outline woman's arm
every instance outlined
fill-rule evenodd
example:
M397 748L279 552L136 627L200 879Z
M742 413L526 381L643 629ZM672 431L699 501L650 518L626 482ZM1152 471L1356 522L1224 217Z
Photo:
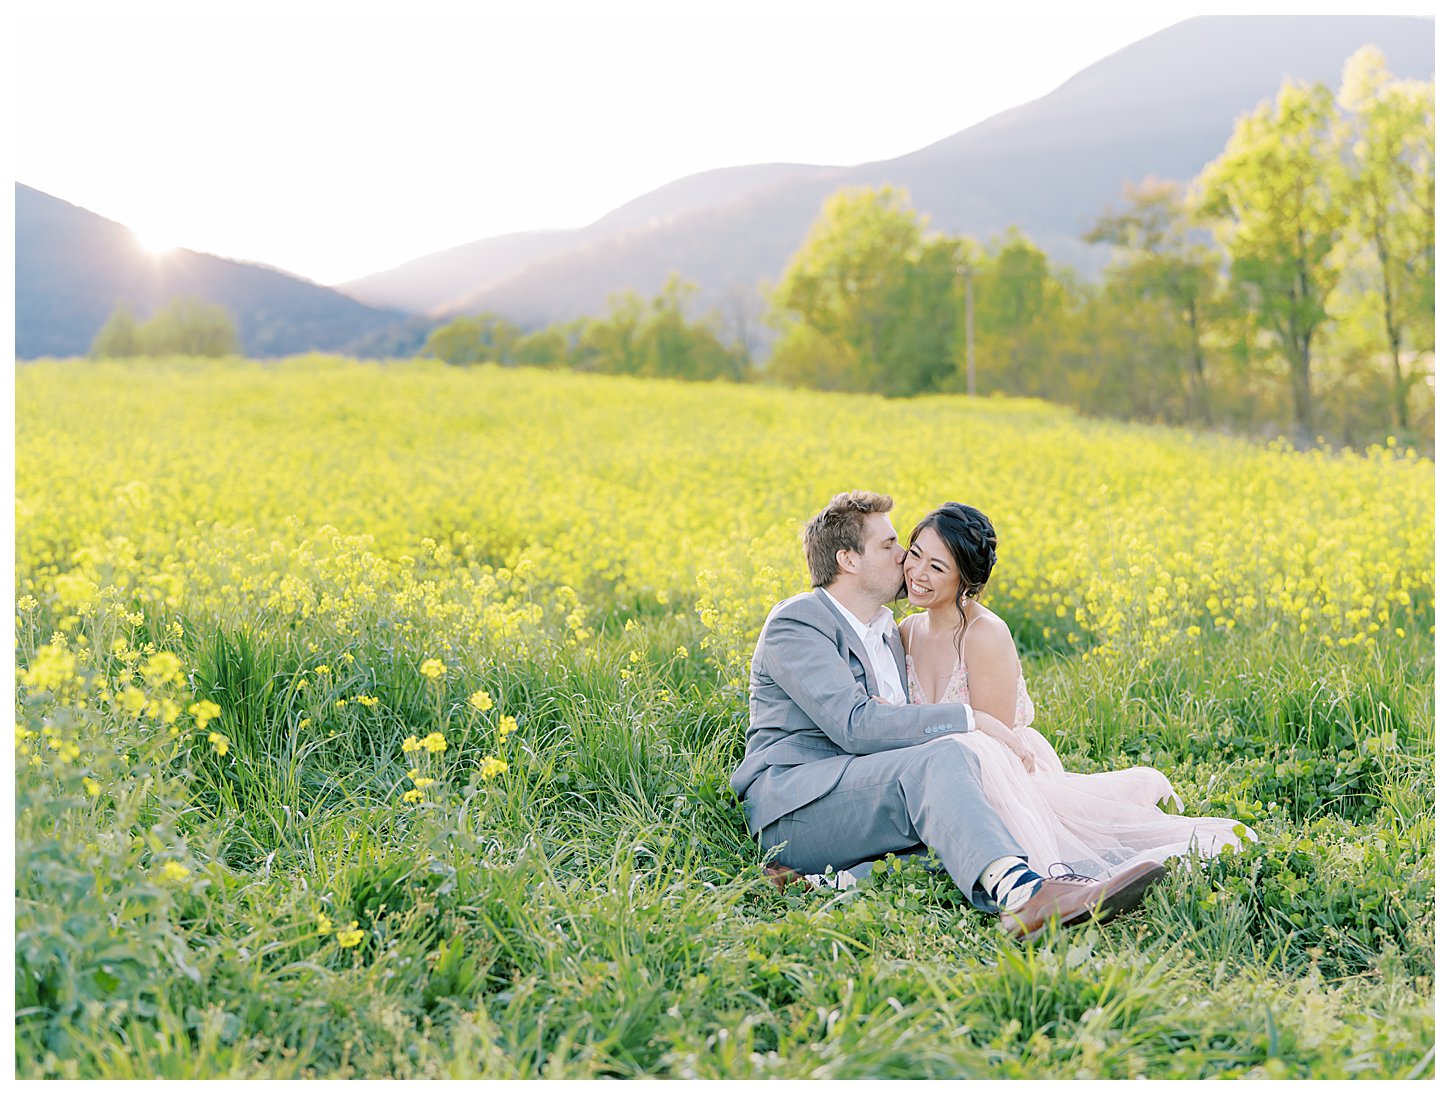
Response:
M1016 713L1020 665L1010 631L1001 620L993 616L985 616L978 619L968 630L963 640L962 658L966 667L969 691L979 729L1003 743L1018 757L1030 772L1034 769L1032 754L1014 728ZM985 713L989 719L979 717Z
M1035 759L1023 736L1007 726L994 716L979 708L973 707L973 716L977 731L996 740L1017 756L1027 771L1034 771L1036 766Z
M1020 665L1011 634L1005 623L993 616L986 616L977 620L968 630L963 640L962 658L966 669L973 708L992 714L1009 728L1014 726L1017 706Z

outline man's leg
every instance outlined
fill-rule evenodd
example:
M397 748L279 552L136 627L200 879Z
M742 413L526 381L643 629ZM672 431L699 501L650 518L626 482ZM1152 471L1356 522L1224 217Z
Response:
M830 793L767 825L759 835L764 848L784 844L777 861L801 873L821 873L829 866L842 868L896 852L919 850L923 844L935 851L955 883L975 906L990 913L997 907L976 884L984 869L995 860L1023 855L983 796L977 757L950 740L940 739L926 744L855 757L848 764L839 783Z

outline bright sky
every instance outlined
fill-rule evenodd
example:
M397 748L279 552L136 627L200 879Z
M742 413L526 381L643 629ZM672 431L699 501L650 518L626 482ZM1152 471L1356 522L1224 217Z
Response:
M148 245L176 245L269 264L329 284L382 270L433 251L512 230L584 225L635 196L700 170L767 161L849 164L899 156L1043 94L1113 51L1210 7L1170 1L1143 6L1039 6L1026 15L982 16L965 2L826 0L530 0L526 2L191 0L22 0L12 7L15 111L14 178L132 227Z

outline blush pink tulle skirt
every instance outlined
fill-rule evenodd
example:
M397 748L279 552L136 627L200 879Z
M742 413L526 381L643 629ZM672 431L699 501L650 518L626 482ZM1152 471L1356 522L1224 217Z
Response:
M1061 873L1060 863L1076 873L1104 879L1138 863L1192 855L1210 857L1228 848L1239 849L1244 839L1258 840L1252 830L1231 818L1187 817L1162 809L1170 802L1180 811L1183 803L1164 774L1153 768L1139 767L1093 774L1067 773L1051 743L1031 725L1036 710L1019 675L1014 729L1034 757L1030 773L1010 748L980 732L946 736L978 759L985 796L1025 854L1030 867L1039 874ZM959 664L945 687L942 701L971 703L965 667ZM906 656L908 692L911 702L922 703L922 691L911 656Z
M1189 855L1212 856L1227 848L1240 849L1243 839L1258 840L1254 833L1231 818L1189 817L1164 812L1159 803L1183 806L1165 774L1147 766L1093 774L1067 773L1050 743L1032 726L1016 728L1034 758L1035 770L1030 772L1006 746L982 733L951 735L952 740L978 758L985 796L1020 845L1032 869L1043 876L1054 873L1054 864L1064 864L1076 873L1105 878L1141 862Z

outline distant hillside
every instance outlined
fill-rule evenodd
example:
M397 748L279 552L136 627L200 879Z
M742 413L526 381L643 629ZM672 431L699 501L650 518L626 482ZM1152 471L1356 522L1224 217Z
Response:
M830 173L837 169L791 164L764 164L713 170L686 177L630 201L586 227L578 229L522 232L487 238L418 258L395 268L338 285L339 290L365 303L432 313L458 310L458 297L476 292L480 287L552 256L699 209L709 208L738 198L741 194L789 178Z
M15 332L17 358L84 355L98 329L120 301L128 301L143 317L176 295L197 296L226 307L236 319L243 348L250 356L279 356L311 350L348 351L365 339L375 339L409 319L403 310L368 307L336 291L269 268L179 249L157 257L144 252L126 227L17 182L15 194L16 230Z
M1395 74L1428 79L1433 73L1433 21L1421 18L1364 16L1227 16L1190 19L1117 52L1074 76L1055 91L900 158L846 168L767 165L710 172L648 194L639 202L708 180L701 192L675 191L688 199L661 203L649 218L604 218L585 229L547 234L547 246L515 253L511 268L493 239L442 254L461 256L469 248L498 260L471 268L463 261L429 282L429 292L451 312L492 310L527 326L599 312L610 292L628 287L652 294L676 270L702 287L701 304L731 309L760 280L777 278L830 192L842 185L903 185L936 229L987 240L1015 223L1057 260L1092 275L1108 259L1106 248L1088 246L1079 237L1120 196L1122 185L1148 175L1188 180L1221 151L1237 116L1275 94L1285 75L1337 85L1344 60L1363 44L1378 44ZM402 298L384 293L372 299L398 304ZM387 273L361 280L383 287Z

